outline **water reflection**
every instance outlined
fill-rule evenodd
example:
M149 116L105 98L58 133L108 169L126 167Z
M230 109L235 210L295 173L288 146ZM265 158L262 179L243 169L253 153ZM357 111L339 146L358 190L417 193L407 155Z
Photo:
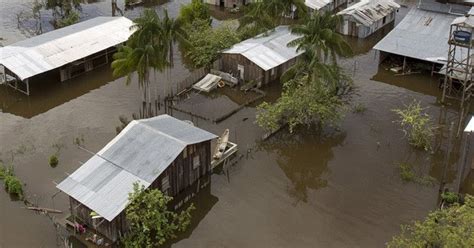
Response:
M56 79L56 75L48 74L38 76L33 79L30 85L32 94L28 96L25 95L5 86L0 87L0 112L4 112L9 113L26 118L30 118L42 113L84 94L100 87L114 80L111 70L108 66L103 66L92 71L85 75L61 83Z
M341 132L333 131L326 133L325 131L321 132L311 128L309 132L300 130L294 134L286 132L282 132L259 145L262 149L276 153L277 157L276 161L278 165L283 171L292 184L288 186L288 193L296 200L295 204L301 201L308 202L308 190L317 190L326 187L328 182L325 176L329 173L328 163L334 159L334 148L342 145L346 137L346 132Z

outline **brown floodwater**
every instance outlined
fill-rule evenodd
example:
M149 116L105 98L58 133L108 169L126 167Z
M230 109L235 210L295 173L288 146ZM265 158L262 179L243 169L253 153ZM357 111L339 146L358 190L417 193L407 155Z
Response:
M440 181L445 181L449 187L456 177L457 162L461 153L460 142L450 137L447 130L450 122L455 120L457 114L454 107L443 111L439 104L438 78L425 74L395 76L378 63L377 54L370 49L382 36L378 34L366 40L349 39L357 48L354 58L341 60L341 64L353 78L355 89L351 104L361 103L368 109L362 113L353 113L350 106L340 126L319 130L313 127L290 134L285 131L280 132L264 142L260 141L265 132L255 124L255 105L244 108L218 124L199 119L194 121L198 126L218 134L228 127L231 131L231 141L238 143L242 159L224 173L213 174L211 187L200 193L194 200L197 208L191 229L169 245L176 247L380 247L399 231L399 226L421 218L437 207ZM120 125L119 116L130 117L140 111L141 93L135 81L127 86L124 78L113 78L109 68L105 67L94 72L64 83L60 83L45 79L35 83L32 96L27 97L0 85L0 157L5 163L14 165L16 174L25 184L25 193L28 200L40 206L63 210L65 214L55 216L58 220L65 217L68 211L68 198L54 187L91 155L77 148L72 142L77 138L83 138L86 149L97 151L116 135L116 127ZM1 189L0 194L0 247L55 247L60 243L51 219L25 209L23 202L13 200ZM438 127L432 154L411 149L395 121L396 116L391 110L402 106L414 99L421 101ZM29 0L16 1L0 0L0 35L4 46L22 39L29 34L18 30L15 13L29 10ZM241 95L233 96L230 90L206 96L191 94L190 98L203 104L198 113L209 116L220 114L215 110L218 104L231 108L242 104ZM166 73L157 73L155 80L161 84L152 91L161 94L164 90L164 82L178 82L189 76L189 71L181 62L181 57L177 51L175 67ZM418 174L434 177L436 181L431 187L402 182L397 163L412 162ZM82 6L86 18L111 14L110 1L96 1ZM172 15L177 15L180 4L188 1L171 1L152 5L158 9L168 8ZM266 100L272 101L281 93L278 84L263 89L267 92ZM48 166L48 157L56 151L59 145L59 164L55 169ZM138 15L144 8L135 8L124 13L131 18ZM174 115L181 119L193 119L189 115L175 111ZM446 169L444 161L447 149L450 155ZM205 99L217 103L210 108ZM402 8L400 15L407 12Z

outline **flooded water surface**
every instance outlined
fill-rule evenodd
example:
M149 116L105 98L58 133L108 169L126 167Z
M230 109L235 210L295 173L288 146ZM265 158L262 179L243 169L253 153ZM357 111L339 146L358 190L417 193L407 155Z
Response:
M440 181L453 182L460 153L459 143L450 139L447 130L450 122L456 119L456 112L453 106L445 115L439 104L438 78L425 74L397 76L378 65L378 54L370 49L383 35L377 35L365 41L349 39L356 49L354 58L342 60L341 64L354 81L355 91L345 117L339 126L320 130L315 127L297 130L292 135L283 130L265 141L260 141L265 132L255 124L255 104L249 105L217 124L175 110L174 117L193 120L196 125L217 134L227 128L231 131L230 139L239 145L240 161L223 173L213 174L211 187L194 199L196 206L192 228L172 243L171 247L381 247L399 232L400 225L421 218L437 207ZM96 152L115 136L120 115L129 119L140 111L141 93L135 81L127 86L124 78L114 78L107 66L88 74L60 84L45 78L32 87L32 96L27 97L0 85L0 158L4 163L13 165L18 176L25 184L25 194L29 201L40 206L63 210L64 214L55 215L55 222L68 216L68 198L54 187L92 155L73 145L78 138L88 150ZM27 210L22 201L14 201L1 189L0 196L0 247L54 247L61 244L52 220L48 217ZM414 99L421 101L438 127L433 154L411 150L395 121L396 117L393 111ZM232 109L246 101L244 97L229 90L222 90L212 94L193 94L189 97L199 104L182 102L181 106L213 119L226 113L219 106ZM0 0L0 43L7 45L23 39L31 34L18 29L15 13L31 9L31 2L27 0L17 1ZM435 183L428 186L402 182L397 164L407 161L414 164L419 172L435 179ZM181 55L176 53L175 66L168 74L159 73L154 80L160 83L155 92L162 92L164 82L178 82L189 76L189 71L181 62ZM110 1L91 1L83 6L83 19L112 14ZM189 1L173 1L157 3L151 6L158 9L168 9L173 16L177 15L180 5ZM278 84L262 89L267 92L266 100L273 100L281 93ZM59 149L59 165L53 169L48 163L48 158ZM124 11L127 17L133 18L139 15L143 8ZM361 104L367 108L363 113L353 113L351 109L354 104ZM446 150L451 152L446 171L444 161ZM124 1L118 1L119 8Z

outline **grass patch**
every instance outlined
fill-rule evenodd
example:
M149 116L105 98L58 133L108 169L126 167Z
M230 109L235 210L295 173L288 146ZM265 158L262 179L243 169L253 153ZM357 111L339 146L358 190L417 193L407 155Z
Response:
M366 112L367 111L367 107L363 104L362 103L358 103L353 106L352 111L354 113L361 114Z
M435 178L426 175L420 176L415 173L414 167L411 163L403 162L398 164L400 174L400 178L405 182L410 182L426 186L431 186L436 180Z
M21 181L15 176L14 172L13 167L9 167L5 166L2 164L0 164L0 180L4 180L4 184L5 190L9 193L13 195L15 195L21 198L23 197L23 189Z

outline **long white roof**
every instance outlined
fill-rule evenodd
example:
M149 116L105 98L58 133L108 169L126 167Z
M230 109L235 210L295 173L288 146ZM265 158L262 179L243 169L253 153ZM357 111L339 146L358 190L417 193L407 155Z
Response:
M314 10L319 10L334 1L332 0L305 0L305 5L310 8Z
M392 0L361 0L360 2L356 3L345 9L337 13L337 15L345 15L352 16L356 21L365 26L369 26L391 13L391 12L400 8L400 5L396 3Z
M134 22L124 17L97 17L92 19L39 35L19 42L0 48L0 64L3 65L18 76L22 80L57 68L85 57L125 42L133 32L130 28Z
M422 10L424 9L415 8L410 10L401 22L388 34L374 46L374 49L390 53L435 63L444 64L446 63L448 52L448 43L450 27L451 24L459 15ZM456 53L457 58L460 59L467 56L466 54Z
M64 192L109 221L113 219L124 210L128 203L128 196L133 190L134 182L148 188L159 176L171 164L187 145L198 143L216 138L215 135L167 115L162 115L152 118L130 122L125 129L101 150L59 184L57 188Z
M276 67L294 58L303 53L302 51L297 51L296 47L288 47L287 44L299 37L294 34L292 34L288 26L280 26L275 28L275 30L268 34L261 34L253 38L248 39L237 44L227 50L223 51L223 53L230 54L241 54L264 70L266 71Z

